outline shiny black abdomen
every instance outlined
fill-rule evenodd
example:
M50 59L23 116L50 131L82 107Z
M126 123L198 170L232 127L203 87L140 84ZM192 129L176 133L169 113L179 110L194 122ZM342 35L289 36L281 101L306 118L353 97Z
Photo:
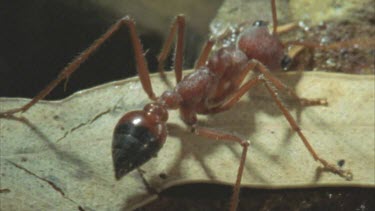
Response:
M116 179L119 179L131 171L143 164L154 156L155 156L162 146L163 140L162 142L157 134L153 134L149 128L142 124L136 124L138 123L142 123L142 121L134 121L134 119L143 120L142 116L136 116L136 118L128 118L130 119L123 118L125 121L120 120L115 129L113 137L112 148L112 154L115 171L115 175Z

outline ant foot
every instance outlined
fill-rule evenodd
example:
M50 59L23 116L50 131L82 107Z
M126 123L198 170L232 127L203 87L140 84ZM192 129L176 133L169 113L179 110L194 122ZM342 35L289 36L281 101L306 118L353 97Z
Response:
M16 109L12 109L4 112L0 112L0 118L6 118L12 116L14 116L15 113L21 112L23 111L22 108L18 108Z
M349 170L344 170L337 167L336 165L330 164L326 161L322 159L319 159L319 161L323 164L324 170L331 172L338 175L343 178L344 178L348 181L354 180L353 179L353 173Z
M300 105L305 106L316 106L314 105L328 106L328 101L325 99L320 98L314 99L299 98L299 101Z

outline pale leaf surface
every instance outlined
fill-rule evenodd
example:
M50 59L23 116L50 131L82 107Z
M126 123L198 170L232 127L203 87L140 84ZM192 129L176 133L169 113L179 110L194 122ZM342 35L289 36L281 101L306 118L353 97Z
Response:
M1 210L23 210L32 208L34 210L75 210L80 206L85 209L102 210L116 210L133 208L156 198L155 194L148 191L138 171L134 171L119 181L114 180L111 153L111 145L113 129L119 118L128 111L141 108L149 101L136 77L126 80L107 84L77 93L63 100L54 102L42 101L21 116L26 120L0 119L1 169ZM250 94L229 111L211 117L199 116L200 124L240 135L251 141L250 147L243 178L243 186L272 188L285 187L347 186L375 187L374 108L374 76L362 76L324 73L314 72L301 75L296 73L280 75L279 78L296 90L302 97L313 98L323 97L328 99L329 107L319 106L303 108L285 100L292 115L296 117L303 131L320 156L333 163L345 160L344 168L353 171L354 179L350 182L330 173L316 174L319 164L313 160L297 135L293 133L284 117L275 105L262 86L249 92ZM176 111L171 111L168 123L170 135L158 156L141 167L145 179L150 186L159 191L173 185L200 182L232 184L235 180L241 149L239 145L204 139L191 134L180 120ZM20 106L29 99L1 98L1 111ZM153 84L157 95L168 89L160 81L158 75L152 75ZM173 74L168 76L173 82ZM166 178L159 175L165 174Z

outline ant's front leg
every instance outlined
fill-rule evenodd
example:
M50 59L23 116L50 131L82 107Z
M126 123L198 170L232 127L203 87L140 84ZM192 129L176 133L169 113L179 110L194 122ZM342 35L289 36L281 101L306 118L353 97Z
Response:
M257 85L261 82L265 84L273 99L286 118L292 128L298 135L313 158L324 166L325 169L329 171L339 175L347 180L352 180L353 176L351 172L346 170L341 169L334 165L329 163L318 155L313 148L303 133L295 120L279 98L277 94L277 90L285 90L289 91L287 87L280 82L280 84L277 84L278 80L272 76L272 74L267 70L265 66L260 63L249 62L248 68L253 68L258 71L262 74L249 80L240 87L227 102L220 106L211 108L208 113L216 113L221 112L230 108L235 105L244 94L253 87ZM318 100L309 100L310 103L322 104L326 101ZM303 98L299 98L297 95L293 95L301 100L305 100Z
M200 56L198 58L196 63L195 64L194 69L196 70L201 67L205 65L206 61L207 61L213 46L216 42L216 39L212 38L210 38L205 44L201 51Z
M114 24L99 38L91 45L79 55L70 63L65 67L61 71L57 78L51 82L39 93L29 102L22 107L13 109L0 113L0 118L4 118L12 115L19 112L25 112L40 100L47 96L62 80L66 79L73 73L77 70L79 66L89 58L98 48L116 32L123 26L127 26L129 29L135 57L136 63L137 68L140 80L144 90L151 100L156 100L156 97L153 91L149 75L149 72L142 48L142 46L135 29L135 22L131 18L127 16L119 20Z
M277 105L282 112L292 128L298 135L311 155L314 159L314 160L319 162L323 165L324 169L333 173L337 174L342 177L349 181L353 179L353 175L350 171L341 169L337 166L333 164L331 164L317 154L303 133L301 129L290 113L283 104L281 100L279 98L276 91L272 86L272 83L268 81L266 79L263 81L267 89Z
M301 129L298 125L296 121L284 105L278 95L277 90L285 90L289 91L286 86L282 84L283 83L278 84L279 81L274 78L271 73L267 70L265 66L258 62L256 66L255 65L256 70L262 73L260 80L263 82L274 101L285 117L293 130L297 133L303 143L311 155L314 159L314 160L319 162L323 165L324 169L339 175L347 180L353 180L353 175L350 171L341 169L337 166L329 163L325 159L321 158L311 145L308 140L303 133ZM318 99L315 103L322 103ZM303 97L298 99L303 100ZM313 100L308 102L314 102Z

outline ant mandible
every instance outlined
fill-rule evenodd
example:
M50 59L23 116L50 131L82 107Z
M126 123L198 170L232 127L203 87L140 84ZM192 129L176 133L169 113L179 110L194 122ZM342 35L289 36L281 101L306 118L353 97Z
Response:
M212 38L207 41L196 63L195 72L188 74L182 80L182 63L185 20L183 15L178 15L173 23L168 37L158 58L159 62L159 72L163 75L162 66L170 50L175 35L177 34L176 48L174 68L177 84L173 90L165 91L159 98L154 94L141 44L135 29L135 22L129 17L124 17L117 22L103 35L62 70L56 79L52 82L27 104L19 108L0 113L0 117L4 118L19 112L25 112L54 89L57 84L68 77L96 50L117 31L124 26L128 26L133 46L137 69L142 87L153 102L145 105L143 110L131 111L125 114L118 122L114 131L112 146L112 154L115 173L115 178L118 180L156 155L166 141L167 133L166 123L168 119L168 110L179 109L182 120L196 135L208 138L238 143L243 147L231 201L230 210L236 210L238 202L240 186L248 149L250 142L234 134L200 126L197 120L197 114L215 114L229 109L236 104L245 93L258 84L263 83L278 107L286 118L292 128L298 135L313 158L322 164L325 169L341 176L348 180L352 179L352 173L329 163L318 155L308 141L295 120L283 104L276 91L284 91L296 99L303 105L327 105L326 101L322 99L309 99L299 98L295 92L272 75L270 71L277 71L287 64L290 59L284 52L285 45L279 39L277 32L277 18L275 0L271 0L273 27L272 33L268 31L267 23L263 21L257 21L251 26L244 27L236 38L236 42L211 53L212 47L219 38ZM256 75L245 81L251 71ZM305 45L302 42L296 44Z

